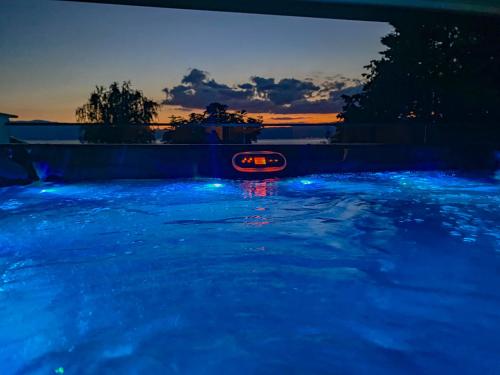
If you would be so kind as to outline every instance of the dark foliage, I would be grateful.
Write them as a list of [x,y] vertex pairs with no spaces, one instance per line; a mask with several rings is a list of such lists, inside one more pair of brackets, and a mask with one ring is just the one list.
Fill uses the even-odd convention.
[[[245,142],[250,143],[256,141],[257,137],[260,132],[262,122],[262,118],[253,118],[248,116],[247,112],[243,110],[231,112],[228,111],[228,106],[218,103],[211,103],[202,114],[192,113],[186,118],[175,116],[171,117],[170,125],[173,127],[173,130],[165,133],[162,140],[167,143],[231,143],[231,138],[236,138],[239,132]],[[248,124],[253,126],[246,127],[235,127],[230,133],[226,132],[226,139],[221,139],[213,132],[207,134],[205,125],[218,125],[220,124]],[[254,126],[256,124],[261,126]]]
[[107,89],[101,86],[97,88],[90,96],[87,103],[76,110],[77,122],[93,124],[95,125],[85,127],[82,136],[82,141],[93,143],[151,143],[155,141],[154,130],[148,125],[157,117],[160,104],[144,96],[142,92],[131,88],[130,82],[123,82],[121,86],[115,82]]
[[364,76],[367,81],[361,94],[350,96],[344,96],[345,106],[339,116],[346,123],[374,123],[419,122],[457,127],[469,124],[484,126],[496,125],[496,130],[500,121],[500,24],[494,20],[488,19],[424,21],[417,19],[406,19],[394,24],[394,32],[384,37],[381,42],[389,48],[382,53],[382,59],[371,61]]

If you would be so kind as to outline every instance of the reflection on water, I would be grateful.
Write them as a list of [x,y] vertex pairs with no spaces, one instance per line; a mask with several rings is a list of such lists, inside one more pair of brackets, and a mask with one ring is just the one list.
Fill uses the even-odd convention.
[[498,350],[500,346],[500,229],[500,180],[487,176],[462,176],[454,174],[406,172],[312,176],[297,179],[254,181],[203,180],[89,183],[69,185],[46,184],[0,189],[0,373],[187,373],[191,374],[358,373],[499,373]]
[[278,179],[267,179],[260,181],[243,181],[242,186],[244,193],[244,198],[263,197],[271,196],[275,194],[277,189],[276,184]]

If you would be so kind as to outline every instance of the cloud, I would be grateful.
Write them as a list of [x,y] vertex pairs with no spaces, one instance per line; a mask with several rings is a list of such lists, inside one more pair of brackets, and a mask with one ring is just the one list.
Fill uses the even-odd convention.
[[207,72],[197,69],[191,69],[189,73],[183,77],[180,85],[164,89],[167,98],[162,103],[169,105],[175,105],[184,108],[191,108],[202,109],[212,102],[219,102],[227,105],[233,109],[244,109],[250,112],[285,114],[308,113],[330,113],[339,112],[344,104],[341,96],[345,94],[350,95],[360,91],[362,84],[360,80],[339,76],[328,77],[325,81],[320,84],[314,83],[312,79],[301,80],[293,78],[286,78],[278,81],[274,78],[254,76],[250,78],[249,82],[231,86],[216,82]]
[[207,79],[207,73],[203,71],[196,69],[192,69],[188,75],[184,76],[183,80],[182,78],[182,83],[185,84],[191,84],[195,85],[200,84]]
[[286,116],[278,116],[276,117],[271,117],[271,120],[285,121],[298,120],[302,120],[306,118],[304,117]]
[[189,108],[204,108],[212,102],[220,102],[228,105],[232,107],[237,104],[244,103],[252,98],[253,93],[249,90],[236,89],[224,84],[220,84],[209,78],[208,73],[197,69],[192,69],[187,75],[183,77],[181,84],[170,89],[166,88],[164,90],[166,97],[164,104],[176,105]]
[[316,91],[320,89],[320,87],[308,81],[303,81],[291,78],[283,79],[276,83],[274,78],[252,77],[251,79],[254,84],[256,93],[262,98],[266,99],[279,106],[291,104],[296,101],[304,99],[311,96]]

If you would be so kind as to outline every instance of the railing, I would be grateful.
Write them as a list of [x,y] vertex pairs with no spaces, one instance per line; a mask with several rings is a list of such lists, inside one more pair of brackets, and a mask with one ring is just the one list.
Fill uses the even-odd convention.
[[[10,135],[18,139],[30,142],[43,143],[79,143],[84,127],[101,126],[93,124],[67,123],[39,122],[12,122],[8,124]],[[291,123],[285,124],[263,124],[263,127],[258,138],[258,142],[265,143],[271,143],[274,141],[280,143],[326,143],[326,138],[335,132],[335,126],[332,124],[311,124],[303,123],[299,124]],[[158,142],[160,142],[164,133],[172,128],[169,123],[153,123],[145,125],[152,127],[155,131],[155,136]],[[233,126],[230,124],[225,124],[225,126]],[[219,124],[213,124],[215,127]]]
[[[39,121],[13,121],[6,124],[9,126],[76,126],[80,127],[89,126],[95,126],[99,124],[87,123],[77,123],[61,122]],[[263,127],[290,127],[313,126],[335,126],[339,123],[262,123]],[[161,127],[172,127],[171,123],[147,123],[142,126]],[[215,123],[213,124],[205,124],[206,126],[237,125],[244,125],[242,124],[221,124]],[[140,126],[139,124],[134,126]]]

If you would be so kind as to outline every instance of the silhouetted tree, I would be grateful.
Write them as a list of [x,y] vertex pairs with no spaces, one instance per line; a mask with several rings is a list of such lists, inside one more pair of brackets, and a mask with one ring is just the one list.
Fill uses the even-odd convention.
[[[216,103],[212,103],[208,105],[203,113],[192,113],[186,118],[175,116],[171,117],[170,124],[173,128],[173,130],[164,134],[163,141],[169,143],[219,143],[223,141],[228,141],[227,139],[223,140],[217,139],[216,135],[212,133],[207,133],[204,125],[233,124],[249,124],[249,127],[242,126],[231,129],[232,135],[239,133],[244,136],[245,142],[250,143],[256,141],[262,127],[263,119],[250,117],[245,110],[230,112],[227,105]],[[226,134],[226,138],[232,138]]]
[[154,131],[149,125],[157,116],[160,105],[144,96],[142,92],[132,88],[130,82],[123,82],[121,86],[116,81],[107,89],[99,85],[90,96],[86,104],[76,110],[77,122],[95,124],[91,126],[86,126],[83,131],[82,140],[86,142],[99,143],[151,143],[155,141]]
[[459,124],[500,125],[500,23],[495,19],[456,19],[424,20],[416,18],[402,20],[393,24],[395,31],[382,38],[382,43],[389,48],[382,53],[382,59],[371,61],[367,68],[368,72],[364,75],[366,83],[361,93],[353,96],[344,96],[345,105],[338,117],[346,123],[362,123],[423,122],[431,124]]

